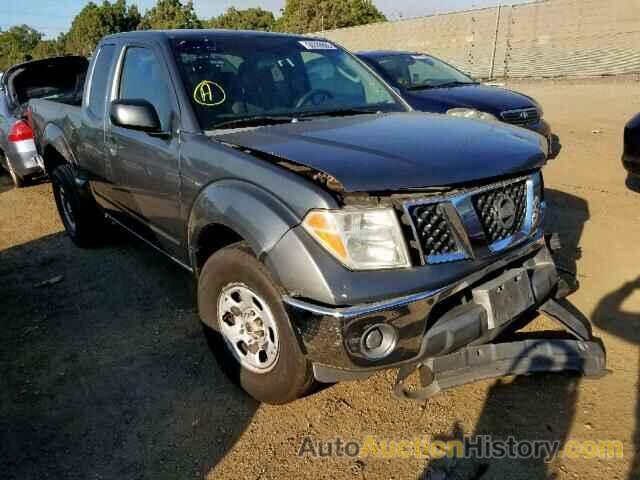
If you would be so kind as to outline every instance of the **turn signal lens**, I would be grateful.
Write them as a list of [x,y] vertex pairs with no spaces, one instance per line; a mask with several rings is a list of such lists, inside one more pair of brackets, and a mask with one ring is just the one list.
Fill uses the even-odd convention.
[[391,209],[377,209],[349,210],[345,209],[336,211],[322,210],[316,210],[309,213],[303,223],[304,228],[331,254],[347,267],[353,270],[369,270],[399,268],[406,268],[411,266],[406,246],[395,211]]

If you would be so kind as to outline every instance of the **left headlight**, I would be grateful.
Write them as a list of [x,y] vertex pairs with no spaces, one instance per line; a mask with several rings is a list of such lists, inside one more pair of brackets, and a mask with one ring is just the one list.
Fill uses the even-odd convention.
[[411,266],[406,244],[395,211],[390,208],[373,209],[315,210],[308,213],[303,222],[304,228],[315,240],[344,265],[351,270],[373,270],[397,268],[407,268]]
[[493,115],[489,113],[473,109],[465,108],[455,108],[447,111],[447,115],[463,118],[471,119],[475,119],[487,121],[498,121],[498,119]]

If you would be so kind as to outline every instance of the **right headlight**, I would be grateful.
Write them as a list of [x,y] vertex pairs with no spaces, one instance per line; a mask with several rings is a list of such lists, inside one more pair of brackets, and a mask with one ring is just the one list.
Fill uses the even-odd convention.
[[487,121],[498,121],[498,119],[493,115],[489,113],[469,108],[455,108],[447,111],[447,115],[463,118],[471,119],[475,119]]
[[375,208],[377,209],[312,210],[304,219],[303,226],[308,233],[323,247],[344,265],[351,270],[373,270],[399,268],[409,268],[411,264],[404,237],[395,212],[392,208]]

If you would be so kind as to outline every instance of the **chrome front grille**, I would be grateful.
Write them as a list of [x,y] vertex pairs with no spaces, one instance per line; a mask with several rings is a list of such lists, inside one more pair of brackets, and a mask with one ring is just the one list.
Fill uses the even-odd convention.
[[537,173],[532,175],[468,190],[447,196],[407,201],[403,204],[405,224],[410,226],[414,239],[409,243],[417,250],[424,264],[435,264],[489,256],[522,242],[536,232],[542,220],[543,209],[541,175]]
[[506,122],[514,125],[521,126],[531,125],[539,122],[540,118],[540,113],[538,109],[534,107],[530,108],[506,111],[501,113],[502,120]]

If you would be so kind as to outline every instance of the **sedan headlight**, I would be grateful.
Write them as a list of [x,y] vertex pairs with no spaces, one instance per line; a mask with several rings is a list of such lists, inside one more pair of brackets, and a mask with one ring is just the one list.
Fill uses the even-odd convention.
[[447,114],[453,116],[462,118],[483,120],[486,121],[499,121],[495,116],[491,114],[486,112],[482,112],[478,110],[466,108],[455,108],[447,111]]
[[372,270],[398,268],[406,268],[411,266],[405,241],[395,211],[389,207],[384,209],[340,210],[314,210],[307,215],[303,223],[304,229],[330,253],[344,265],[351,270]]

